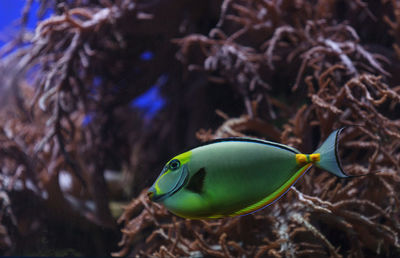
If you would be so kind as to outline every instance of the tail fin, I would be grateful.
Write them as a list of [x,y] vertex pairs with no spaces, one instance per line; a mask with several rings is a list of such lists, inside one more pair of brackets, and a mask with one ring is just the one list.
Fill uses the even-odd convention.
[[320,153],[320,160],[314,163],[318,167],[327,171],[341,178],[353,177],[346,174],[343,170],[341,166],[338,154],[338,139],[339,135],[344,128],[342,128],[332,132],[325,141],[314,153]]

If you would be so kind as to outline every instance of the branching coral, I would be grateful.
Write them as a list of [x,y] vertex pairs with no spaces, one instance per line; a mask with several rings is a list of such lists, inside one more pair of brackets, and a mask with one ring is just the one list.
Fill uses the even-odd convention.
[[[34,46],[31,54],[33,61],[40,61],[34,56],[41,56],[40,68],[48,74],[45,78],[41,78],[32,104],[37,103],[42,110],[46,110],[46,107],[52,107],[52,115],[47,122],[48,130],[45,136],[35,150],[39,152],[47,141],[55,139],[59,147],[58,151],[62,154],[67,164],[71,167],[71,171],[84,183],[82,168],[66,149],[66,144],[72,140],[75,134],[76,122],[71,119],[75,111],[88,114],[94,104],[99,106],[99,100],[107,102],[105,95],[109,93],[111,89],[105,85],[100,91],[92,93],[97,90],[83,85],[96,77],[96,67],[92,64],[101,55],[99,51],[117,51],[126,47],[120,31],[115,29],[123,19],[145,19],[152,18],[137,10],[135,3],[128,1],[122,1],[117,5],[112,5],[102,8],[74,8],[66,11],[61,15],[52,17],[41,23],[36,29],[33,40]],[[104,171],[104,164],[94,162],[95,166],[88,166],[85,170],[88,174],[87,179],[93,182],[91,190],[99,217],[110,225],[112,220],[109,211],[104,179],[102,179]],[[97,35],[101,35],[102,31],[110,31],[105,39],[101,46],[95,43]],[[94,142],[88,144],[104,150],[103,143],[96,142],[93,138]],[[90,126],[91,135],[95,134]],[[100,34],[93,34],[94,30]],[[135,91],[141,91],[137,87]]]

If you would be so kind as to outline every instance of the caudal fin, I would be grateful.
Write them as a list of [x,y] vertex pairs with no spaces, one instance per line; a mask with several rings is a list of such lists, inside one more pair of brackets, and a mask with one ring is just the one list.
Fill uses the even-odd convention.
[[342,128],[332,132],[319,148],[313,154],[320,153],[320,160],[314,163],[318,167],[327,171],[339,177],[344,178],[351,177],[344,172],[341,166],[340,161],[338,154],[338,139],[339,135],[344,128]]

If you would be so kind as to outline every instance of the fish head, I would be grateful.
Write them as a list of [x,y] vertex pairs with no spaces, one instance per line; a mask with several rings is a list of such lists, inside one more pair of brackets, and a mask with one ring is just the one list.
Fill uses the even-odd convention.
[[166,164],[158,177],[148,191],[148,196],[152,201],[157,202],[161,202],[167,198],[171,196],[177,192],[187,183],[189,176],[189,171],[188,164],[190,161],[191,152],[190,151],[177,156],[172,159]]

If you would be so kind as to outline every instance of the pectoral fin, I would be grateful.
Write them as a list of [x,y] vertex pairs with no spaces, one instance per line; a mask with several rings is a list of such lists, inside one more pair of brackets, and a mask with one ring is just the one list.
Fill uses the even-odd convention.
[[195,193],[196,193],[200,194],[204,192],[204,188],[203,190],[204,184],[204,180],[206,175],[206,171],[204,167],[200,169],[189,179],[188,185],[187,183],[186,189]]

